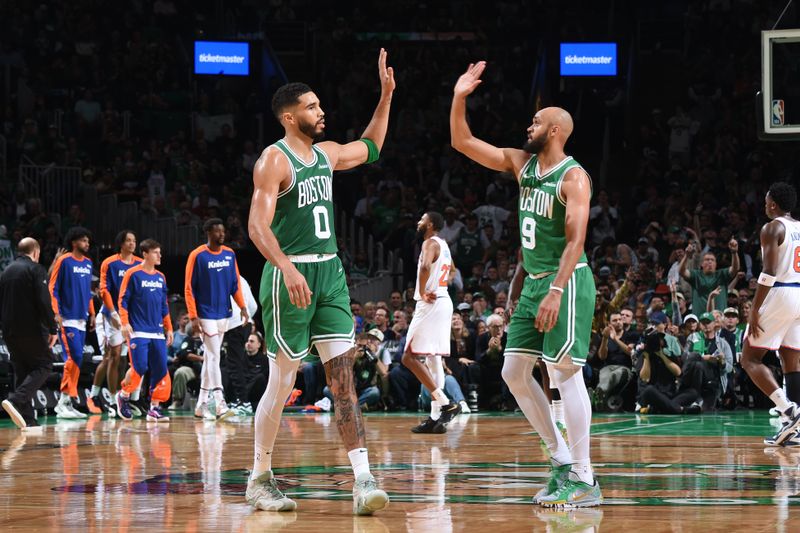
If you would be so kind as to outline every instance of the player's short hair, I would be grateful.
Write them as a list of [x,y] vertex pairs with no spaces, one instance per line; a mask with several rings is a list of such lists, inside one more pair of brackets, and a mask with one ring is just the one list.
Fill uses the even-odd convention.
[[85,237],[91,238],[91,232],[87,228],[80,226],[74,226],[68,230],[64,240],[65,246],[71,252],[73,242],[81,239]]
[[115,244],[116,250],[121,249],[125,242],[128,234],[133,234],[135,238],[136,236],[134,231],[130,229],[123,229],[116,235],[115,240]]
[[795,188],[791,185],[785,182],[776,182],[771,185],[768,193],[773,201],[783,210],[789,212],[793,211],[796,206],[797,200],[797,194]]
[[432,224],[434,231],[441,231],[444,225],[444,220],[442,216],[439,212],[433,211],[428,211],[427,213],[428,219]]
[[224,226],[224,222],[219,218],[209,218],[203,225],[203,231],[206,233],[210,232],[215,226],[220,225]]
[[140,248],[143,253],[147,253],[151,251],[156,249],[160,249],[161,247],[160,243],[153,239],[144,239],[140,244]]
[[308,84],[297,82],[292,82],[284,85],[277,89],[272,99],[271,105],[274,116],[279,119],[281,114],[286,108],[299,102],[299,97],[304,94],[312,91]]

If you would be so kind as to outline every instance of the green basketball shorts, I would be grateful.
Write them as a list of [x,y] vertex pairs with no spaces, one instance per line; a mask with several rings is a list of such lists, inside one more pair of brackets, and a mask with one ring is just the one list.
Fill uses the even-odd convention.
[[554,328],[548,332],[541,334],[535,326],[535,319],[540,303],[549,291],[549,287],[555,278],[555,273],[538,279],[527,277],[507,333],[507,342],[504,355],[522,355],[532,357],[542,357],[546,362],[559,363],[566,355],[570,355],[574,364],[581,366],[585,364],[588,353],[596,294],[596,290],[591,269],[586,265],[575,270],[564,288],[558,319]]
[[[281,271],[268,262],[264,266],[259,294],[262,310],[267,355],[274,359],[279,349],[292,359],[300,359],[307,355],[314,344],[332,341],[354,342],[354,323],[350,308],[350,297],[342,264],[338,257],[334,256],[329,259],[310,262],[292,262],[304,277],[311,291],[311,304],[303,310],[291,304]],[[301,256],[306,259],[316,256]]]

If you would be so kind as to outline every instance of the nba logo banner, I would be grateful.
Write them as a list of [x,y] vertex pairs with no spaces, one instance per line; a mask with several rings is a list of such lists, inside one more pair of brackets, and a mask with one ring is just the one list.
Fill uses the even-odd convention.
[[772,117],[771,121],[773,126],[783,126],[785,118],[784,115],[784,100],[780,99],[776,99],[772,101]]

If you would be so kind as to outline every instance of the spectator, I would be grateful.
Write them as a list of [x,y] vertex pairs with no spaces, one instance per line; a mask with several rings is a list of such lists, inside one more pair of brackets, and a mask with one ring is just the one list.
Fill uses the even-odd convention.
[[606,407],[606,399],[609,399],[608,407],[614,406],[614,410],[622,405],[621,399],[616,399],[612,402],[610,397],[619,395],[629,382],[632,376],[632,360],[633,350],[622,341],[623,329],[620,313],[611,313],[609,320],[609,325],[603,329],[601,342],[597,352],[599,371],[598,384],[594,391],[594,401],[597,406]]
[[640,413],[669,414],[697,414],[701,412],[701,408],[695,401],[700,397],[696,390],[682,383],[678,387],[677,378],[682,375],[678,357],[666,350],[665,335],[658,331],[656,327],[651,327],[646,330],[644,346],[640,354],[641,364],[639,375],[643,384],[639,393]]
[[[402,292],[398,290],[393,290],[390,295],[389,306],[389,311],[393,313],[396,311],[403,309],[403,299]],[[393,317],[394,320],[394,314]]]
[[507,335],[503,329],[504,323],[503,318],[498,315],[492,314],[485,320],[488,331],[477,338],[476,345],[476,362],[481,366],[481,383],[480,388],[483,400],[480,408],[499,409],[504,402],[510,399],[510,395],[506,393],[501,376],[503,357],[507,339]]
[[[354,364],[355,390],[362,411],[375,410],[381,397],[377,384],[378,374],[386,375],[389,371],[377,357],[379,345],[383,340],[383,336],[376,329],[359,335],[356,340],[356,356]],[[327,385],[322,392],[333,404],[333,395]]]
[[376,329],[381,332],[384,341],[394,341],[397,337],[395,331],[389,327],[389,318],[387,310],[383,308],[376,308],[374,315],[374,323],[370,329]]
[[194,330],[190,321],[185,327],[186,336],[169,364],[172,376],[172,402],[167,409],[171,411],[188,409],[191,407],[188,402],[189,396],[189,383],[196,383],[203,363],[203,341],[199,330]]
[[703,410],[708,411],[715,409],[718,400],[727,386],[728,376],[733,370],[733,356],[729,345],[720,335],[717,321],[712,313],[706,312],[699,317],[701,331],[693,333],[687,341],[687,351],[690,352],[689,360],[693,365],[686,378],[702,396]]
[[451,325],[451,342],[450,357],[446,359],[447,366],[470,401],[470,408],[477,405],[480,380],[480,367],[475,358],[475,338],[465,326],[464,321],[461,314],[457,312],[453,314]]
[[187,328],[189,322],[188,312],[183,311],[178,314],[177,328],[174,333],[173,338],[173,343],[168,348],[168,355],[171,359],[179,350],[184,340],[188,337]]
[[690,243],[686,249],[686,253],[682,259],[679,268],[682,277],[687,280],[693,289],[692,300],[692,312],[696,314],[705,312],[707,301],[710,294],[715,288],[719,287],[720,291],[715,300],[714,308],[721,310],[727,306],[727,286],[730,280],[735,276],[739,269],[738,242],[732,239],[728,244],[732,255],[732,260],[730,268],[717,269],[716,257],[711,251],[703,254],[701,269],[688,269],[688,262],[695,254],[694,244]]
[[462,229],[466,227],[465,224],[456,218],[457,211],[455,207],[449,206],[444,209],[445,223],[442,229],[439,233],[439,236],[446,241],[451,248],[456,248],[457,240]]
[[604,190],[600,190],[597,195],[597,204],[590,209],[589,222],[591,229],[591,235],[590,244],[592,247],[600,245],[606,239],[614,240],[616,236],[616,228],[619,222],[619,216],[616,208],[609,205],[608,193]]
[[474,214],[469,214],[466,218],[466,226],[461,228],[455,241],[455,247],[454,254],[456,266],[463,271],[470,271],[475,263],[483,260],[484,251],[481,242],[481,231],[478,225],[478,217]]

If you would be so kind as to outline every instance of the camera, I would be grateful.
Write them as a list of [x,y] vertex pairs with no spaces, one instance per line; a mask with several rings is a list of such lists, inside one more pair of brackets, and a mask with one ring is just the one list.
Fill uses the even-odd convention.
[[371,361],[377,361],[377,356],[371,351],[367,345],[359,345],[357,349],[357,352],[362,353]]
[[650,326],[645,330],[644,339],[644,350],[652,354],[661,350],[664,345],[664,333],[658,331],[654,326]]

